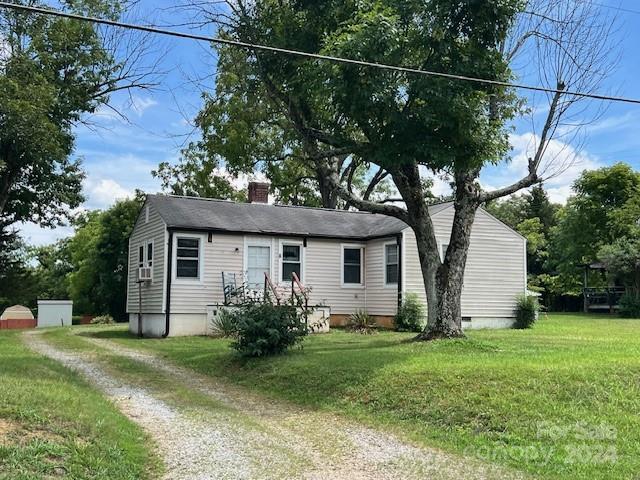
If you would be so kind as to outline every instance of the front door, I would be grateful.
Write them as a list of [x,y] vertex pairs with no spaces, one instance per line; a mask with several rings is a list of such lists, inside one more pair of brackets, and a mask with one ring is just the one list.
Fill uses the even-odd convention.
[[250,289],[260,289],[264,287],[264,273],[271,275],[271,247],[267,246],[248,246],[247,257],[247,282]]

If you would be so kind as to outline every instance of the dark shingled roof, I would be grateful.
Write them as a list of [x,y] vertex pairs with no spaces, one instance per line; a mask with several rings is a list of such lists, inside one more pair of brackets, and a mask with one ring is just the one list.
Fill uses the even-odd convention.
[[[267,234],[353,239],[362,239],[389,236],[399,233],[408,226],[401,220],[383,215],[360,212],[303,207],[261,204],[237,203],[223,200],[163,195],[148,195],[147,200],[157,211],[169,228],[176,228]],[[431,208],[440,210],[447,205],[439,205]]]

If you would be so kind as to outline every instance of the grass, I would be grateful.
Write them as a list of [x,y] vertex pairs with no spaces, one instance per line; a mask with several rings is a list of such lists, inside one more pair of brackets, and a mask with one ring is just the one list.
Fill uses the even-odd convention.
[[20,480],[50,478],[105,479],[137,479],[154,478],[161,470],[159,460],[153,453],[149,440],[138,427],[117,411],[114,406],[76,374],[57,363],[32,352],[22,343],[19,331],[1,331],[0,336],[0,479]]
[[636,478],[640,467],[640,344],[640,321],[577,315],[551,315],[530,330],[470,331],[466,340],[423,343],[408,342],[412,334],[387,333],[367,336],[338,331],[308,338],[302,350],[295,350],[286,355],[265,359],[242,359],[229,349],[228,341],[199,337],[138,340],[119,328],[93,333],[138,348],[149,349],[180,365],[251,388],[269,396],[344,415],[372,425],[393,431],[418,443],[485,459],[490,462],[507,465],[544,478],[615,479]]

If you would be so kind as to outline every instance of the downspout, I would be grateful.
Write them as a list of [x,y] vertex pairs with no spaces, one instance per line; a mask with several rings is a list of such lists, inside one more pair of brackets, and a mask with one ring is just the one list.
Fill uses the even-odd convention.
[[403,237],[402,233],[396,235],[397,250],[398,264],[398,269],[397,276],[398,274],[397,289],[397,305],[399,311],[402,305],[402,293],[403,289],[402,278],[402,271],[403,267],[402,262],[402,241]]
[[171,298],[171,283],[172,275],[173,253],[173,231],[169,229],[167,264],[166,287],[166,296],[165,319],[165,330],[161,338],[165,338],[169,335],[170,329],[170,320]]

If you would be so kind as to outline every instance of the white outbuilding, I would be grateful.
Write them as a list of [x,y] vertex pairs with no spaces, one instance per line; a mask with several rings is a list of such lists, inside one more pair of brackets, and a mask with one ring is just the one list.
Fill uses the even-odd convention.
[[72,326],[72,316],[73,302],[70,300],[38,300],[38,311],[37,326],[40,327],[67,326]]

